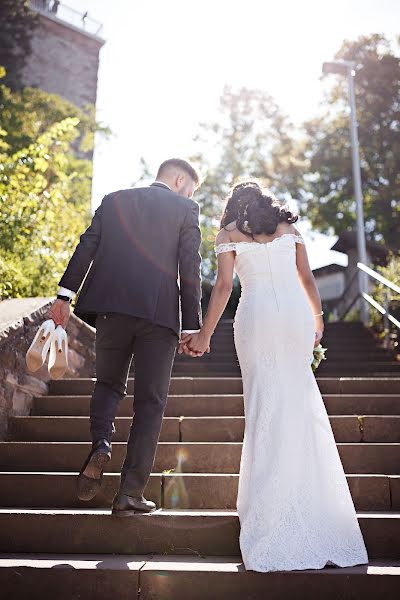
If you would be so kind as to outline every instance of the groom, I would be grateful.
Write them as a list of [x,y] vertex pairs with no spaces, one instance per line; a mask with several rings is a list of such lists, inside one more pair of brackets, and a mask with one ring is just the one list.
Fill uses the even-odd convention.
[[135,374],[134,389],[134,415],[128,441],[126,457],[122,467],[120,489],[113,502],[113,514],[127,516],[138,511],[151,513],[157,506],[143,496],[153,465],[169,388],[171,371],[182,325],[183,331],[191,332],[201,328],[201,301],[199,205],[191,199],[199,183],[199,177],[192,165],[182,159],[169,159],[160,166],[155,183],[147,187],[122,190],[105,196],[88,229],[83,233],[59,285],[59,293],[49,312],[49,317],[66,327],[70,313],[70,301],[84,282],[75,307],[76,315],[96,328],[96,382],[90,403],[90,423],[92,447],[78,477],[78,497],[83,500],[91,500],[100,489],[104,467],[111,458],[111,441],[118,404],[127,393],[127,380],[133,357]]

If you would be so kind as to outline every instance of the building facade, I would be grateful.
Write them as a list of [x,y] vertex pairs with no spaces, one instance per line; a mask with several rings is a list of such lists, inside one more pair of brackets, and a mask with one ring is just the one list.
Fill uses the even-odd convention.
[[33,35],[31,44],[32,50],[25,64],[22,79],[24,85],[39,88],[48,92],[56,94],[72,102],[77,106],[82,107],[89,103],[95,105],[97,94],[97,82],[100,50],[104,43],[104,39],[100,37],[101,29],[101,24],[91,19],[87,13],[79,13],[56,0],[31,0],[30,7],[38,13],[38,24]]

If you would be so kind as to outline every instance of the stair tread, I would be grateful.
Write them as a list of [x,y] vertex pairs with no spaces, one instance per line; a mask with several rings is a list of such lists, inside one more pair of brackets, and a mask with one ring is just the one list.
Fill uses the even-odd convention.
[[[202,472],[198,473],[194,472],[179,472],[175,473],[173,472],[169,473],[157,472],[153,471],[150,475],[150,477],[154,476],[158,477],[162,475],[166,477],[205,477],[209,478],[214,477],[239,477],[239,473],[206,473]],[[29,471],[20,470],[16,471],[0,471],[0,476],[5,475],[9,476],[13,475],[24,476],[40,475],[47,476],[75,476],[80,472],[76,470],[74,471]],[[393,478],[400,477],[400,474],[368,473],[352,473],[345,476],[352,478],[357,477],[368,478],[366,477],[385,478]],[[104,473],[104,477],[110,476],[115,477],[119,477],[119,473],[113,473],[105,471]]]
[[[89,415],[36,415],[15,415],[10,417],[11,420],[49,420],[53,419],[60,420],[67,420],[76,419],[89,421]],[[200,420],[209,419],[217,420],[244,419],[244,415],[200,415],[196,416],[190,415],[187,416],[183,415],[178,416],[164,416],[163,418],[167,420],[180,420],[181,418],[186,419]],[[341,415],[337,414],[330,417],[335,419],[340,418],[344,418],[348,419],[357,417],[358,416],[362,416],[367,419],[372,418],[383,418],[400,419],[400,415],[383,414],[353,415],[345,414]],[[131,420],[131,416],[116,416],[115,420]]]
[[[195,509],[183,508],[181,509],[159,508],[152,513],[136,514],[132,518],[182,517],[188,517],[192,518],[205,517],[238,517],[238,512],[234,509],[215,509],[211,508],[205,509]],[[13,507],[9,508],[0,507],[0,514],[24,514],[47,515],[70,515],[68,514],[79,515],[104,516],[111,515],[110,509],[94,508],[17,508]],[[384,519],[388,518],[395,520],[400,519],[400,511],[356,511],[357,518]]]
[[[22,441],[17,440],[3,441],[0,440],[0,446],[8,444],[64,444],[84,445],[85,447],[91,442],[87,441],[65,441],[61,440],[51,441]],[[180,442],[176,441],[162,441],[158,443],[164,445],[205,445],[221,445],[219,444],[228,445],[226,444],[237,445],[242,444],[242,442],[222,441],[184,441]],[[365,447],[366,445],[371,446],[391,446],[395,447],[400,446],[400,442],[372,442],[367,444],[364,442],[339,442],[335,445],[342,446],[356,446]],[[126,442],[120,441],[114,442],[113,440],[112,445],[126,445]]]
[[[94,554],[31,554],[19,553],[12,556],[0,554],[0,568],[9,568],[21,566],[43,569],[53,568],[64,569],[109,569],[116,570],[161,569],[165,571],[199,571],[226,572],[245,572],[241,556],[214,556],[154,555],[150,556],[146,555],[118,554],[114,555]],[[400,575],[400,560],[376,559],[370,559],[366,574],[383,574]],[[365,574],[365,565],[350,567],[344,567],[346,574]],[[324,569],[303,571],[311,576],[323,573],[330,574],[336,573],[336,569],[326,568]],[[296,576],[296,571],[284,573]],[[264,573],[264,577],[269,575]]]

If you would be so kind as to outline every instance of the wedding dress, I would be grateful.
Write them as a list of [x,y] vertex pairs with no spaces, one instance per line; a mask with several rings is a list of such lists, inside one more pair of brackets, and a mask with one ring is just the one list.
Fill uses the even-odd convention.
[[235,271],[241,280],[242,292],[234,323],[234,337],[243,380],[245,430],[241,457],[237,507],[240,523],[240,545],[243,561],[247,570],[262,571],[320,569],[328,563],[343,567],[368,562],[366,549],[324,404],[311,367],[315,335],[314,320],[307,298],[298,278],[296,263],[296,243],[305,243],[298,234],[284,234],[267,243],[247,242],[219,244],[215,253],[235,251]]

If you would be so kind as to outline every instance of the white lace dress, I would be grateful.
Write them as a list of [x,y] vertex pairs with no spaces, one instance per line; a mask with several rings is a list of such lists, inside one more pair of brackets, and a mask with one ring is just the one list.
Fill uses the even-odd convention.
[[248,242],[222,244],[216,247],[216,252],[236,252],[235,269],[241,281],[242,292],[234,323],[235,343],[243,379],[245,420],[245,429],[240,469],[237,509],[241,526],[240,545],[243,561],[247,570],[262,571],[319,569],[328,564],[346,566],[368,563],[368,557],[325,407],[311,367],[315,330],[311,308],[298,278],[296,264],[296,243],[305,243],[300,235],[285,234],[268,243]]

